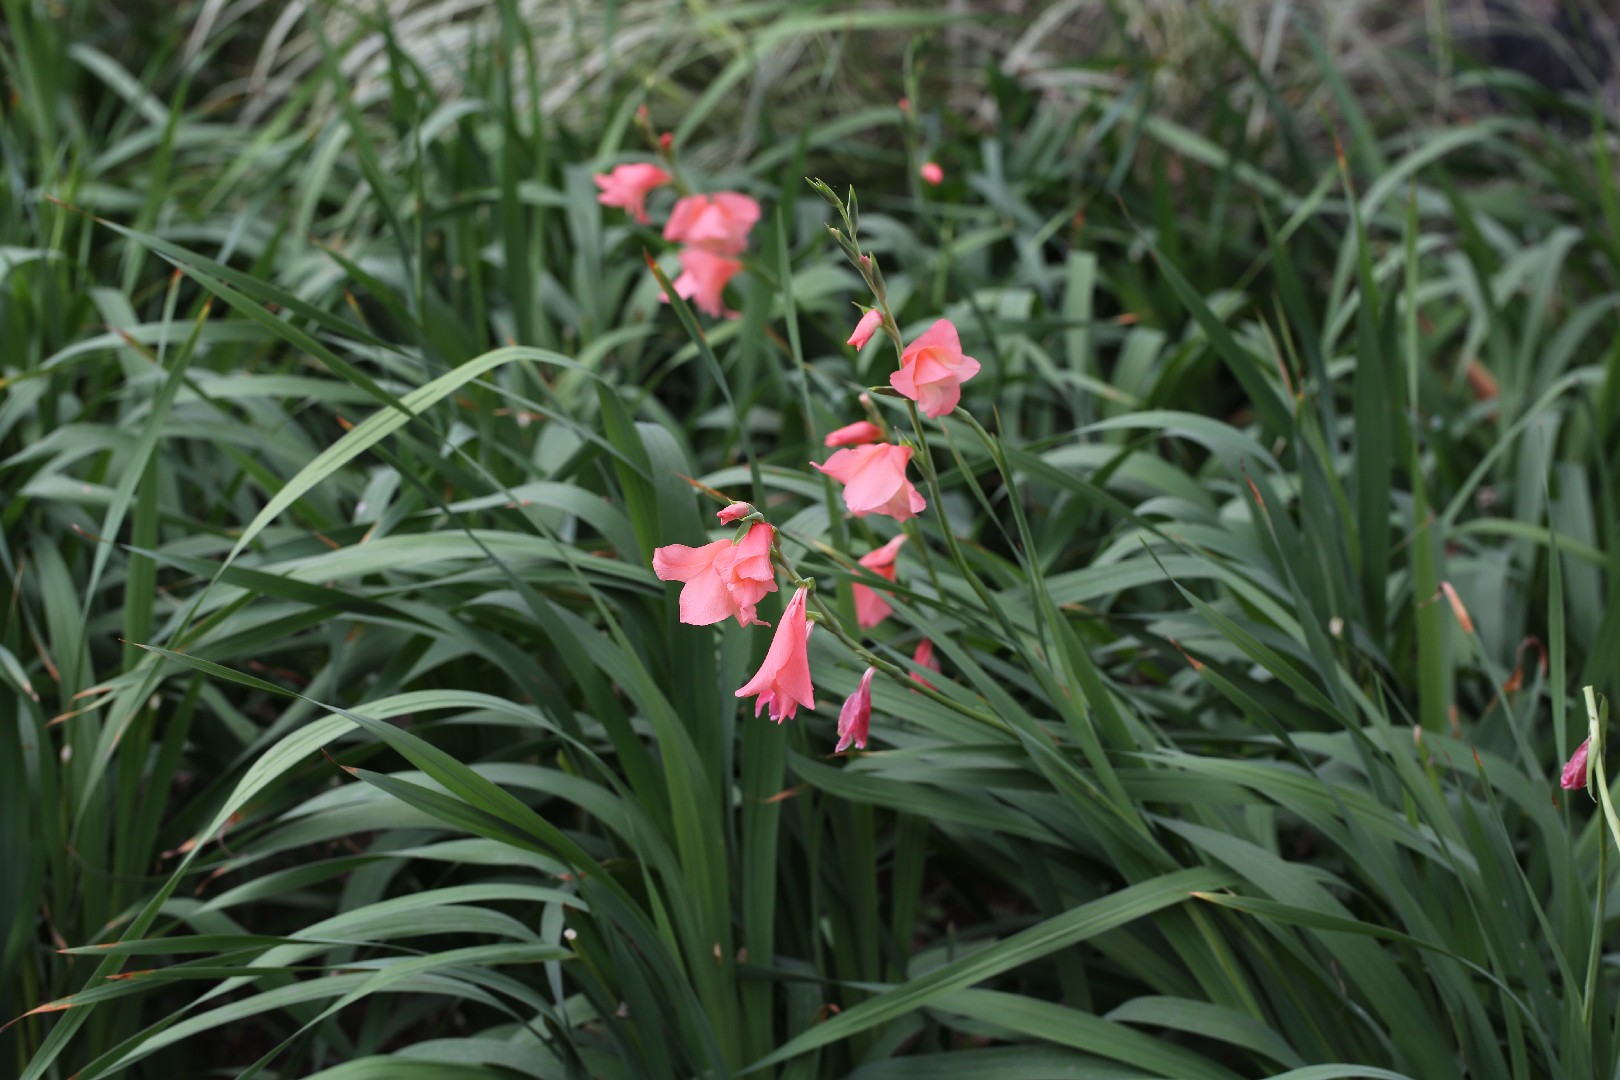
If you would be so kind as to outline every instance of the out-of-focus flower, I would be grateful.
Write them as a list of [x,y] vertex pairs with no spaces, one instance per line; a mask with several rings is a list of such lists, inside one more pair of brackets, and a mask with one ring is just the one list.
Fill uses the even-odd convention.
[[646,196],[653,190],[671,181],[671,175],[656,165],[646,163],[620,164],[607,174],[595,174],[593,178],[600,191],[597,201],[604,206],[625,208],[638,223],[646,224],[649,220],[645,207]]

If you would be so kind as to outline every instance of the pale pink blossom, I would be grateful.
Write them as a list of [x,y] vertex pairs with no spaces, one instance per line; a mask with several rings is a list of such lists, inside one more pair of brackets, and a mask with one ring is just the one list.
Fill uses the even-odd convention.
[[882,429],[870,421],[857,421],[829,433],[824,440],[824,445],[830,448],[842,446],[857,445],[883,441],[884,434]]
[[950,321],[941,318],[903,350],[900,368],[891,374],[890,385],[906,397],[916,401],[927,416],[937,417],[954,410],[960,400],[960,385],[980,372],[980,362],[963,354],[957,329]]
[[761,216],[760,205],[753,199],[737,192],[721,192],[711,195],[690,195],[677,200],[662,235],[667,240],[705,249],[721,255],[735,255],[746,249],[749,231]]
[[799,706],[814,710],[814,691],[808,662],[807,643],[810,629],[806,612],[807,589],[800,587],[794,594],[780,620],[761,668],[751,680],[734,693],[738,697],[757,695],[755,716],[768,707],[770,718],[779,723],[794,717]]
[[881,311],[877,309],[867,310],[861,318],[846,343],[858,349],[862,348],[882,325],[883,319]]
[[906,467],[914,451],[888,442],[840,449],[824,464],[810,463],[818,470],[844,484],[843,498],[850,512],[858,517],[874,513],[884,514],[899,520],[910,518],[926,508],[926,502],[906,476]]
[[738,313],[725,307],[722,296],[724,288],[731,278],[743,269],[741,262],[699,247],[685,247],[679,254],[682,272],[673,283],[676,293],[683,298],[691,300],[699,310],[713,317],[736,318]]
[[685,583],[680,595],[680,621],[692,625],[711,625],[734,615],[741,627],[760,622],[754,606],[767,594],[776,590],[775,574],[769,557],[775,529],[763,522],[754,524],[740,541],[723,540],[695,548],[676,544],[655,549],[652,566],[658,579]]
[[[884,594],[860,583],[852,583],[852,594],[858,625],[864,629],[870,629],[880,624],[893,610]],[[858,560],[859,564],[873,573],[890,581],[895,581],[897,576],[896,562],[899,550],[908,538],[903,532]]]
[[852,743],[856,748],[865,749],[868,740],[871,709],[871,684],[876,668],[868,667],[860,680],[857,690],[846,699],[840,710],[837,730],[840,737],[834,751],[842,754]]
[[599,188],[598,202],[605,206],[625,208],[638,223],[646,224],[649,220],[645,207],[645,199],[651,191],[671,181],[671,175],[656,165],[646,163],[620,164],[607,174],[596,174],[592,177]]

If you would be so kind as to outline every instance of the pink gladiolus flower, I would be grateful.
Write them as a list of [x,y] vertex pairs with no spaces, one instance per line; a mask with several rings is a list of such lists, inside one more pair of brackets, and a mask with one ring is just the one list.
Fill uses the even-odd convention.
[[1587,766],[1590,738],[1580,744],[1563,768],[1560,782],[1563,789],[1572,790],[1586,787],[1588,782],[1587,777]]
[[917,402],[928,417],[938,417],[953,410],[960,400],[960,385],[978,373],[981,367],[978,361],[963,354],[957,330],[949,320],[941,319],[903,350],[900,369],[890,375],[891,386],[905,396]]
[[880,310],[873,309],[866,312],[861,318],[846,343],[858,349],[862,348],[882,325],[883,318]]
[[929,161],[921,165],[919,169],[919,176],[930,185],[937,186],[943,182],[944,174],[942,167],[935,162]]
[[749,682],[735,692],[736,697],[757,695],[755,716],[768,706],[770,718],[779,723],[792,718],[801,704],[810,710],[815,708],[807,648],[810,627],[806,614],[807,589],[801,587],[794,594],[783,614],[761,668]]
[[733,192],[721,192],[711,195],[690,195],[677,200],[662,236],[667,240],[705,249],[721,255],[735,255],[746,249],[749,231],[761,216],[759,204],[748,196]]
[[734,502],[717,512],[716,516],[723,524],[730,524],[754,512],[752,504],[745,502]]
[[[673,283],[676,293],[685,299],[690,299],[699,310],[713,317],[737,318],[737,313],[726,308],[723,302],[722,293],[728,281],[742,269],[741,262],[699,247],[683,248],[679,256],[683,272]],[[666,294],[662,300],[669,300]]]
[[[937,672],[941,671],[940,663],[934,658],[934,648],[930,639],[924,638],[916,648],[912,660],[915,665]],[[932,682],[913,672],[910,677],[930,689],[937,689]]]
[[637,222],[645,224],[649,221],[645,208],[645,199],[650,191],[671,181],[671,176],[659,166],[645,163],[617,165],[609,174],[594,174],[593,180],[601,190],[597,200],[603,205],[623,208],[630,212]]
[[905,471],[912,454],[911,448],[887,443],[839,449],[825,464],[810,463],[815,468],[845,485],[843,495],[847,507],[855,517],[879,512],[903,521],[926,509],[926,501],[906,477]]
[[842,446],[865,444],[884,441],[884,434],[881,428],[869,421],[858,421],[829,433],[824,440],[824,445],[830,448]]
[[839,714],[838,727],[839,741],[834,751],[842,754],[851,744],[865,750],[868,736],[871,708],[871,682],[876,669],[869,666],[863,675],[856,691],[845,700]]
[[765,595],[776,590],[775,574],[769,557],[775,529],[763,522],[754,524],[740,542],[721,540],[696,548],[676,544],[658,548],[653,554],[653,569],[660,580],[685,582],[680,597],[680,621],[692,625],[711,625],[734,615],[741,627],[760,622],[754,607]]
[[[852,593],[858,625],[865,630],[879,625],[891,612],[892,607],[881,593],[865,585],[852,583]],[[908,537],[903,533],[858,560],[859,565],[890,581],[896,580],[897,572],[896,561],[899,550]]]

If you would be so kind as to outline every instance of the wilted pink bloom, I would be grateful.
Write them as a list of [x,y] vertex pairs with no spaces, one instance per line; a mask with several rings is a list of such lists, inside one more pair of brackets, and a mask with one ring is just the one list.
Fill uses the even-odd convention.
[[919,169],[919,176],[930,185],[937,186],[943,182],[944,174],[942,167],[935,162],[929,161],[921,165]]
[[941,318],[902,351],[901,367],[890,375],[891,386],[905,396],[917,402],[927,417],[938,417],[953,410],[960,400],[960,385],[978,373],[980,366],[978,361],[963,354],[957,330],[950,321]]
[[794,594],[783,614],[761,668],[749,682],[735,692],[736,697],[756,696],[756,716],[768,706],[770,718],[779,723],[792,718],[800,705],[814,710],[813,687],[808,663],[807,644],[810,628],[806,614],[807,589],[800,587]]
[[754,512],[752,504],[745,502],[734,502],[717,512],[716,516],[723,524],[730,524]]
[[907,478],[905,471],[912,454],[911,448],[887,443],[839,449],[825,464],[810,463],[815,468],[845,485],[843,495],[847,508],[857,517],[873,513],[885,514],[899,520],[910,518],[926,508],[926,502]]
[[676,293],[683,298],[691,300],[699,310],[713,317],[736,317],[737,313],[726,308],[722,296],[725,284],[743,268],[741,262],[699,247],[685,247],[679,254],[682,272],[673,283]]
[[[880,624],[892,611],[892,607],[882,593],[859,583],[852,583],[852,593],[858,625],[865,630]],[[858,560],[859,565],[890,581],[896,580],[897,574],[896,560],[900,548],[908,537],[903,533]]]
[[652,566],[659,580],[685,582],[680,597],[680,621],[692,625],[709,625],[734,615],[742,627],[758,622],[755,606],[765,595],[776,590],[775,574],[769,557],[775,529],[763,522],[754,524],[740,542],[721,540],[696,548],[676,544],[655,549]]
[[837,730],[840,738],[834,752],[842,753],[852,744],[858,748],[865,749],[869,732],[871,705],[871,682],[876,669],[869,666],[863,675],[856,691],[845,700],[839,714]]
[[630,212],[637,222],[645,224],[649,219],[645,210],[645,199],[650,191],[671,181],[670,175],[660,167],[646,163],[617,165],[609,174],[594,174],[593,180],[601,190],[597,200],[603,205],[623,208]]
[[720,192],[712,195],[692,195],[681,198],[676,202],[663,233],[664,239],[706,249],[720,255],[735,255],[746,249],[749,231],[761,216],[759,204],[752,198],[735,192]]
[[[930,639],[924,638],[916,648],[912,660],[915,665],[937,672],[941,670],[940,664],[934,657],[934,648]],[[930,689],[937,689],[934,684],[913,671],[910,677]]]
[[869,421],[859,421],[835,430],[827,435],[823,444],[829,448],[842,446],[863,444],[883,441],[884,434],[881,428]]
[[876,309],[866,311],[845,343],[858,349],[862,348],[879,328],[882,324],[883,318],[881,311]]
[[1587,787],[1589,739],[1580,744],[1563,768],[1560,782],[1563,789],[1571,790]]

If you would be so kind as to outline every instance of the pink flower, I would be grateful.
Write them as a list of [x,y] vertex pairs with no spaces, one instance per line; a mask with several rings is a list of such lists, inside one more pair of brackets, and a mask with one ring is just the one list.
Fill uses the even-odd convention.
[[881,443],[837,450],[825,464],[809,463],[815,468],[845,485],[843,495],[847,508],[856,517],[878,512],[903,521],[924,510],[927,503],[907,478],[905,472],[912,454],[911,448],[888,443]]
[[665,240],[683,243],[722,255],[735,255],[746,249],[748,233],[761,216],[759,204],[748,196],[733,192],[720,192],[713,195],[690,195],[677,200],[663,233]]
[[[726,283],[742,269],[741,262],[699,247],[686,247],[679,254],[682,272],[673,283],[676,293],[683,298],[691,300],[699,310],[713,317],[735,318],[738,314],[724,307],[722,296]],[[662,300],[668,301],[667,293]]]
[[862,348],[882,325],[883,319],[881,311],[877,309],[867,310],[861,318],[846,343],[858,349]]
[[[912,660],[915,665],[937,672],[941,670],[940,664],[934,657],[934,648],[930,639],[924,638],[916,648]],[[938,689],[932,683],[913,671],[910,677],[930,689]]]
[[858,421],[829,433],[824,440],[824,445],[830,448],[849,445],[857,445],[883,441],[884,434],[881,428],[869,421]]
[[1563,768],[1560,782],[1563,789],[1572,790],[1586,787],[1588,783],[1587,774],[1589,769],[1587,764],[1590,738],[1580,744]]
[[775,529],[763,522],[754,524],[740,542],[721,540],[696,548],[676,544],[654,550],[653,569],[660,580],[685,582],[680,597],[680,621],[692,625],[711,625],[734,615],[741,627],[760,622],[754,607],[765,595],[776,590],[775,574],[769,557]]
[[927,161],[919,167],[919,176],[930,185],[937,186],[943,182],[944,174],[942,167],[934,161]]
[[851,744],[865,750],[868,736],[871,708],[871,682],[876,669],[869,666],[863,675],[856,691],[845,700],[840,711],[837,730],[840,738],[834,752],[842,754]]
[[734,502],[717,512],[716,516],[723,524],[730,524],[754,512],[752,504],[745,502]]
[[978,373],[980,366],[978,361],[963,354],[957,330],[949,320],[941,319],[903,350],[900,369],[891,374],[890,385],[904,396],[917,402],[928,417],[938,417],[953,410],[960,400],[960,385]]
[[797,590],[784,611],[761,668],[749,682],[735,692],[736,697],[756,696],[756,716],[768,706],[770,718],[779,723],[792,718],[801,704],[810,710],[815,708],[807,648],[810,627],[806,615],[807,590],[801,587]]
[[[892,608],[882,593],[859,583],[852,583],[852,593],[858,625],[865,630],[879,625],[891,612]],[[897,570],[895,564],[899,550],[908,537],[902,533],[858,560],[859,565],[890,581],[896,580]]]
[[645,224],[649,221],[645,208],[645,199],[650,191],[671,181],[671,176],[663,169],[653,164],[635,163],[616,166],[609,174],[594,174],[593,180],[601,190],[597,200],[603,205],[623,208],[630,212],[637,222]]

